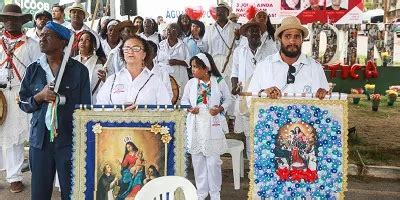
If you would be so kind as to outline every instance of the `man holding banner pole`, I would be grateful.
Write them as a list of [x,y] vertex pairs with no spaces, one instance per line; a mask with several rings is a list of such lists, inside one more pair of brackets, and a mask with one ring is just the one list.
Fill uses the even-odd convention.
[[310,94],[322,100],[329,91],[329,87],[322,65],[312,58],[301,53],[301,49],[304,38],[306,38],[309,33],[308,29],[302,26],[299,19],[293,15],[282,20],[282,25],[275,31],[275,38],[278,38],[281,45],[281,51],[269,56],[264,60],[258,64],[253,74],[252,80],[250,82],[248,92],[258,92],[260,97],[263,92],[270,98],[277,98],[281,97],[283,93],[302,94]]
[[[215,7],[216,17],[217,15],[216,23],[207,27],[203,40],[207,44],[208,48],[208,52],[213,58],[218,69],[221,73],[231,91],[231,86],[230,77],[232,69],[231,63],[232,63],[233,52],[235,47],[239,45],[240,37],[239,29],[240,25],[228,20],[228,17],[232,10],[230,6],[226,2],[221,2]],[[233,131],[234,115],[234,105],[231,105],[227,110],[227,114],[229,118],[228,125],[230,127],[230,131]]]
[[[87,68],[79,62],[69,57],[72,46],[72,42],[73,38],[70,31],[63,26],[54,22],[48,22],[41,33],[40,40],[40,48],[44,55],[35,62],[28,66],[26,73],[21,85],[20,92],[20,108],[27,113],[33,113],[31,122],[30,141],[29,159],[32,173],[31,200],[50,200],[52,194],[54,177],[57,170],[61,188],[61,199],[70,199],[72,175],[72,141],[73,119],[72,115],[76,104],[91,104],[91,99],[89,77]],[[68,47],[64,50],[68,43]]]

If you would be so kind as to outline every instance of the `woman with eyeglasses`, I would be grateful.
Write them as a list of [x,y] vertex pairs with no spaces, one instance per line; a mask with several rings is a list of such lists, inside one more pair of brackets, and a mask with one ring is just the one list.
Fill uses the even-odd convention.
[[[187,68],[189,67],[188,62],[189,64],[190,56],[189,51],[187,47],[179,37],[180,30],[179,26],[175,23],[171,23],[167,28],[167,39],[163,40],[159,45],[158,57],[158,61],[162,66],[168,68],[169,74],[173,76],[176,80],[178,82],[179,88],[183,89],[189,79],[188,74]],[[181,97],[182,93],[178,96]]]
[[73,59],[77,60],[83,64],[88,68],[91,87],[92,100],[92,104],[97,103],[95,98],[98,91],[101,87],[106,78],[106,71],[102,69],[105,62],[105,58],[101,56],[96,55],[96,39],[94,35],[89,31],[83,31],[81,35],[79,36],[78,41],[78,46],[79,54]]
[[152,60],[152,53],[148,44],[143,38],[135,35],[125,40],[121,46],[120,53],[124,63],[124,67],[120,71],[109,77],[107,79],[97,95],[97,104],[106,105],[114,104],[145,105],[170,105],[171,101],[167,89],[159,77],[155,75],[146,67]]

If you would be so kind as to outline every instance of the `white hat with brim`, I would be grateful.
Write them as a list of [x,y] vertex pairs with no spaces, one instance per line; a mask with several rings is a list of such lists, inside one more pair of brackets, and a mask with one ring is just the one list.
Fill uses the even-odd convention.
[[227,9],[229,12],[230,14],[232,11],[232,10],[230,6],[225,2],[222,2],[218,4],[217,7],[214,8],[217,8],[222,7]]
[[302,26],[300,21],[297,17],[293,16],[290,16],[283,19],[281,25],[275,32],[275,38],[278,38],[281,33],[286,30],[293,29],[297,29],[302,31],[303,33],[303,38],[305,38],[308,36],[309,32],[307,28],[303,26]]
[[84,12],[85,16],[84,20],[85,19],[89,17],[89,13],[85,10],[82,4],[80,3],[74,2],[76,3],[74,3],[70,6],[65,9],[66,16],[67,15],[69,16],[70,15],[70,11],[73,10],[79,10],[83,12]]

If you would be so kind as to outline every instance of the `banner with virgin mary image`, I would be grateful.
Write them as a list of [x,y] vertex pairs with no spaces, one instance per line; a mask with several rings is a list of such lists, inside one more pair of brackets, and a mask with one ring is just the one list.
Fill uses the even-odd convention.
[[347,137],[348,115],[347,100],[283,99],[275,99],[257,98],[252,100],[251,109],[251,144],[252,154],[250,160],[250,182],[249,199],[342,199],[347,183]]
[[169,110],[147,111],[143,110],[127,111],[96,111],[83,109],[75,111],[74,118],[74,127],[73,178],[73,186],[72,199],[93,200],[123,200],[134,199],[136,195],[145,184],[158,177],[170,175],[185,176],[186,165],[183,134],[184,128],[185,111]]

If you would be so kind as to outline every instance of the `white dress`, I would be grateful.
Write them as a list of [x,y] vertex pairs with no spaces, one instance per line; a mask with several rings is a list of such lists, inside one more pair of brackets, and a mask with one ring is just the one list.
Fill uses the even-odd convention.
[[[226,119],[223,113],[218,114],[214,116],[210,116],[209,109],[216,105],[221,106],[225,109],[232,103],[231,95],[225,82],[222,78],[218,78],[211,76],[209,83],[205,83],[196,78],[192,78],[186,85],[182,99],[182,105],[190,105],[193,107],[199,107],[199,113],[197,114],[188,113],[186,122],[187,130],[186,128],[187,145],[188,153],[195,154],[201,153],[206,156],[215,155],[220,155],[226,152],[227,146],[226,139],[224,134],[228,131]],[[207,92],[207,102],[205,103],[203,99],[199,100],[199,95],[202,94],[202,90]],[[212,86],[205,87],[204,84],[209,84]]]
[[[96,104],[96,98],[95,98],[98,92],[102,86],[103,84],[103,82],[101,81],[94,94],[92,94],[99,79],[97,74],[98,70],[104,69],[103,68],[103,66],[100,62],[97,55],[93,55],[84,63],[81,64],[83,64],[88,68],[91,88],[92,100],[92,104]],[[77,55],[74,59],[80,62],[81,62],[81,56],[79,55]]]
[[[9,147],[15,144],[22,144],[23,142],[28,140],[28,131],[29,119],[28,114],[21,110],[16,102],[16,97],[19,96],[20,81],[17,77],[14,71],[12,71],[12,77],[11,82],[7,80],[8,74],[10,73],[9,69],[6,69],[7,64],[5,63],[0,66],[0,84],[7,84],[7,88],[0,89],[3,93],[7,102],[7,114],[6,118],[4,122],[0,127],[0,146]],[[20,40],[24,42],[21,46],[16,49],[14,53],[14,57],[13,61],[22,79],[25,72],[26,67],[30,64],[35,61],[39,58],[41,54],[38,43],[31,38],[24,36]],[[6,59],[6,55],[1,44],[0,49],[0,63]],[[14,42],[17,40],[9,40],[3,35],[4,40],[12,41]],[[3,42],[0,40],[0,44]]]

